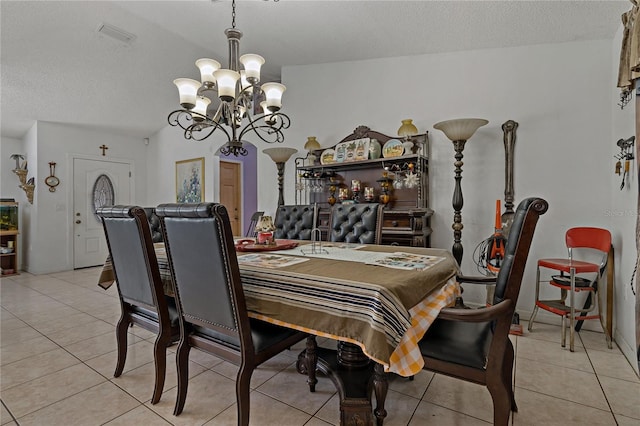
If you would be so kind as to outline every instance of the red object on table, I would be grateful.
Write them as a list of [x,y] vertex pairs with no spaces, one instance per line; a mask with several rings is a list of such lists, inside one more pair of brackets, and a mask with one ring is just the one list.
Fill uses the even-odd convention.
[[284,250],[294,248],[298,246],[299,242],[292,240],[287,240],[279,239],[275,240],[275,244],[268,245],[264,244],[257,244],[255,240],[251,239],[244,239],[236,242],[235,247],[237,252],[252,252],[271,251]]

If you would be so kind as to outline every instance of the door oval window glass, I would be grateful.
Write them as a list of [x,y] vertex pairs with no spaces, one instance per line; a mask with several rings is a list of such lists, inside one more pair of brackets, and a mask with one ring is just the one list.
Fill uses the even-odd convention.
[[[105,206],[112,206],[114,203],[115,197],[113,184],[110,178],[106,175],[102,173],[96,180],[93,186],[92,195],[93,209],[94,215],[98,208]],[[100,222],[100,218],[96,215],[96,219]]]

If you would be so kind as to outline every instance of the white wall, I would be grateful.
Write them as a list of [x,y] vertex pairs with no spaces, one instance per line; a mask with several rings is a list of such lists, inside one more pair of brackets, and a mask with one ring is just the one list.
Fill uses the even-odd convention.
[[[438,121],[455,118],[476,117],[490,120],[468,142],[465,148],[462,185],[465,202],[462,214],[464,227],[462,239],[465,251],[462,269],[467,274],[477,273],[472,257],[474,247],[493,232],[495,199],[504,199],[504,156],[502,123],[511,118],[519,123],[515,153],[515,201],[531,196],[541,196],[549,202],[549,212],[541,218],[532,248],[518,305],[522,318],[527,319],[534,303],[536,259],[565,256],[564,233],[568,227],[583,225],[607,227],[618,237],[631,229],[621,220],[612,220],[609,213],[614,207],[610,196],[614,188],[612,174],[612,106],[616,102],[612,88],[614,78],[611,61],[614,54],[611,40],[601,40],[416,56],[283,68],[283,83],[287,85],[286,110],[293,120],[286,139],[303,142],[310,135],[316,135],[323,147],[331,146],[362,124],[393,136],[404,118],[412,118],[420,131],[429,131],[431,142],[430,175],[430,207],[434,208],[432,246],[450,248],[452,244],[453,147],[444,135],[431,127]],[[616,306],[617,323],[633,321],[633,308]],[[465,300],[480,303],[484,302],[484,292],[466,288]],[[559,317],[540,313],[539,320],[559,323]],[[616,291],[622,295],[625,283],[617,279]],[[632,332],[625,327],[623,339],[632,341]],[[585,328],[598,329],[599,325],[592,321]],[[545,295],[552,296],[553,290],[545,288]],[[291,184],[287,189],[293,198]]]
[[[25,139],[25,149],[28,155],[29,165],[29,177],[35,176],[36,184],[33,207],[26,203],[26,212],[31,213],[23,223],[25,253],[23,267],[27,271],[37,274],[73,269],[73,248],[72,227],[73,215],[72,194],[73,184],[72,155],[80,155],[90,158],[128,159],[132,161],[135,184],[132,193],[132,203],[146,205],[147,171],[146,148],[142,139],[81,127],[39,121]],[[49,162],[56,162],[56,175],[61,181],[55,192],[50,192],[44,182],[44,178],[49,175]],[[109,147],[104,158],[99,148],[103,143]]]
[[[613,78],[611,86],[613,94],[612,109],[612,132],[609,140],[611,151],[609,161],[609,184],[611,195],[609,209],[605,212],[609,219],[609,228],[612,233],[615,256],[616,277],[615,308],[616,329],[615,338],[621,348],[629,360],[636,360],[630,363],[638,372],[635,313],[636,298],[632,293],[630,283],[636,260],[636,252],[635,229],[638,212],[637,208],[638,192],[637,159],[632,162],[626,186],[620,191],[622,177],[613,173],[616,160],[613,156],[620,153],[619,147],[614,143],[620,139],[626,139],[635,134],[635,123],[636,115],[635,98],[622,110],[617,106],[620,91],[616,88],[619,53],[622,37],[621,27],[612,43],[613,49],[611,63]],[[639,280],[635,278],[636,292]]]

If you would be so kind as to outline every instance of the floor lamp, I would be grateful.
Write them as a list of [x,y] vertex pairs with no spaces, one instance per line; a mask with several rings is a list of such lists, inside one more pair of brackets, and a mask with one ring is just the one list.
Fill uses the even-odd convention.
[[289,159],[292,155],[298,152],[298,150],[293,148],[279,147],[275,148],[268,148],[263,150],[263,154],[264,153],[270,156],[272,160],[276,163],[278,176],[278,189],[279,193],[278,202],[278,207],[285,204],[284,203],[283,187],[284,181],[284,172],[285,164]]
[[453,256],[460,266],[463,258],[463,247],[461,242],[461,238],[463,226],[462,221],[461,212],[463,205],[463,198],[461,186],[463,158],[463,151],[466,141],[475,133],[478,128],[487,124],[488,120],[480,119],[466,118],[443,121],[435,124],[434,128],[441,131],[453,142],[455,153],[455,187],[452,200],[452,204],[454,211],[454,222],[452,226],[454,233],[454,243],[452,249]]

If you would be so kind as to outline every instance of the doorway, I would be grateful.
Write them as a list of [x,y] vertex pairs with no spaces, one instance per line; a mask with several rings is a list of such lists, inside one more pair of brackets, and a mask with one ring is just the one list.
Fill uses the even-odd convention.
[[102,225],[95,213],[96,208],[104,205],[131,204],[131,189],[133,184],[131,176],[131,163],[124,161],[110,161],[79,158],[73,158],[73,165],[73,265],[74,269],[103,265],[108,255],[108,249]]
[[220,203],[224,205],[228,212],[231,224],[233,235],[238,236],[243,235],[242,230],[242,202],[241,179],[242,174],[241,163],[224,161],[221,160],[219,165],[220,173]]

